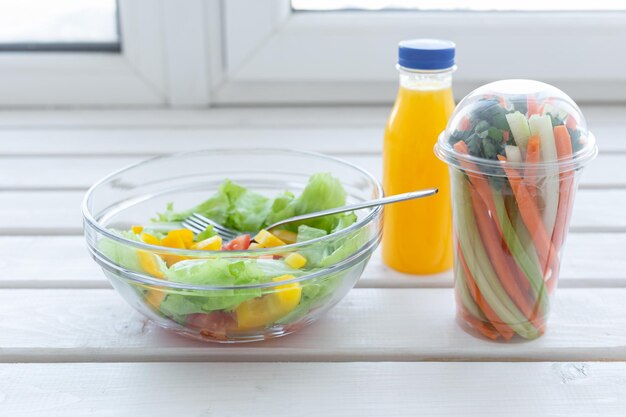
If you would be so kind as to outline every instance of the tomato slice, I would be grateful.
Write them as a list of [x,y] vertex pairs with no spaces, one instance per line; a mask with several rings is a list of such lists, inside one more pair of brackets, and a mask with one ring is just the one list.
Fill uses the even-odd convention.
[[228,331],[237,327],[237,323],[236,319],[232,313],[221,311],[215,311],[210,313],[199,313],[189,314],[186,319],[186,326],[199,332],[202,336],[210,338],[225,339]]
[[226,245],[223,248],[223,250],[247,250],[249,247],[251,242],[251,238],[249,234],[245,234],[239,236],[232,240]]

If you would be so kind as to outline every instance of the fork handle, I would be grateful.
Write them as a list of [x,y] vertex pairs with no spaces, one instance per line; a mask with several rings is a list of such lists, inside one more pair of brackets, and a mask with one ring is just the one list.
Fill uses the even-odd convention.
[[268,230],[290,223],[335,214],[388,204],[410,200],[429,196],[437,194],[438,190],[437,188],[432,188],[394,195],[387,197],[339,207],[292,217],[275,223],[265,228]]

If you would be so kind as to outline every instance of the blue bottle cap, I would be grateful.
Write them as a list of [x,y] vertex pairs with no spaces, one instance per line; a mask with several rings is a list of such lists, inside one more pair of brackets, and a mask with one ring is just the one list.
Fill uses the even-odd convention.
[[418,70],[441,70],[450,68],[455,65],[455,43],[447,40],[429,39],[414,39],[401,41],[398,46],[398,63],[401,67]]

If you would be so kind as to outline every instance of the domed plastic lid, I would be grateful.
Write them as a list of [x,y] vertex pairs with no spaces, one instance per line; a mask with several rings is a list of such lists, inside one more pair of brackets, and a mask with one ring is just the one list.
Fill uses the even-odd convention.
[[558,166],[561,172],[576,169],[587,163],[597,155],[597,148],[594,136],[588,130],[585,118],[576,103],[562,91],[545,83],[529,80],[502,80],[485,85],[473,91],[459,103],[449,121],[446,129],[440,136],[434,150],[438,157],[449,164],[465,170],[487,172],[492,175],[505,175],[500,168],[503,164],[510,164],[522,168],[531,162],[535,168]]

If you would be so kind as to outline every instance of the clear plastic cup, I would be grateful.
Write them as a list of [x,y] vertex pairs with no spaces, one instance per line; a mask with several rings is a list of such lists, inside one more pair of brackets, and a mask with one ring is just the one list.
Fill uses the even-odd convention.
[[581,112],[572,99],[553,86],[531,80],[505,80],[486,85],[474,91],[461,101],[435,147],[435,154],[450,166],[455,258],[454,267],[457,320],[466,331],[493,341],[535,340],[545,332],[552,296],[557,285],[563,251],[579,177],[584,166],[597,155],[597,146]]

